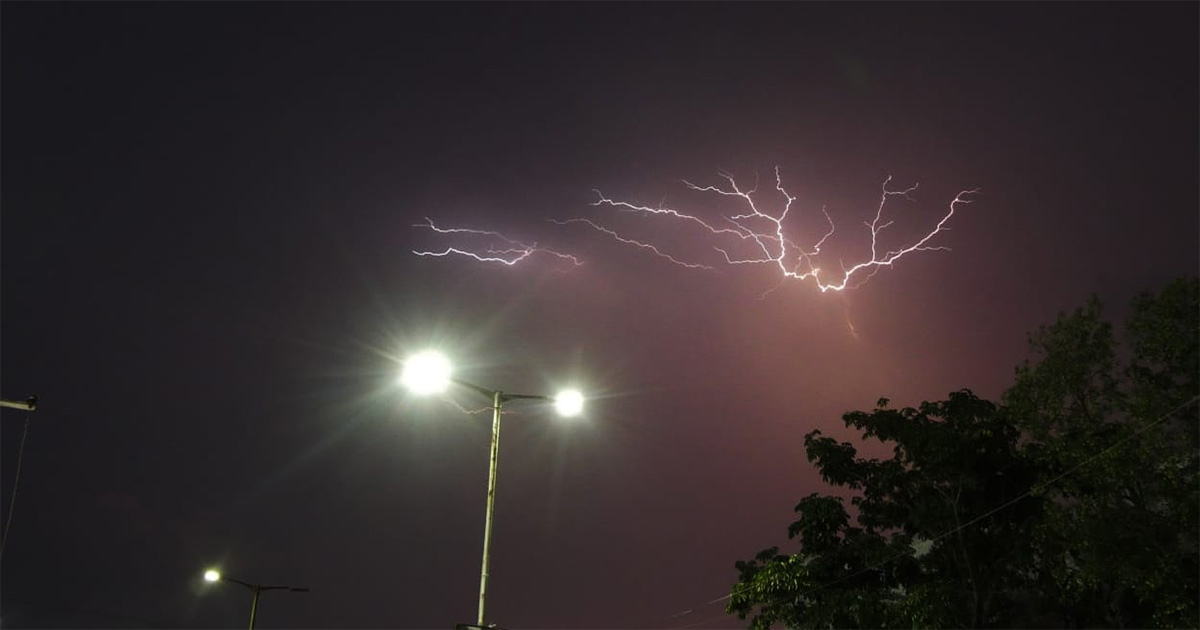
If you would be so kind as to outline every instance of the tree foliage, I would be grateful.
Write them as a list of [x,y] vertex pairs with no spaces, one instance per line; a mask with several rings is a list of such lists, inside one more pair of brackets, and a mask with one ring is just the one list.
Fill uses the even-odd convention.
[[882,398],[873,411],[845,413],[845,425],[892,446],[891,458],[863,458],[854,445],[812,432],[804,437],[807,455],[825,481],[849,497],[849,512],[843,495],[811,494],[795,505],[799,518],[787,528],[799,548],[789,555],[774,547],[735,565],[739,575],[726,608],[754,628],[901,627],[1197,627],[1200,623],[1197,543],[1200,538],[1200,420],[1195,399],[1200,392],[1200,280],[1187,277],[1134,300],[1121,346],[1096,299],[1029,336],[1035,359],[1018,368],[1015,382],[998,406],[964,390],[914,408],[894,409]]
[[1197,547],[1200,506],[1200,420],[1195,399],[1200,390],[1200,283],[1196,278],[1175,280],[1158,294],[1139,294],[1125,327],[1125,346],[1118,347],[1097,299],[1030,337],[1032,346],[1040,358],[1017,369],[1017,380],[1004,399],[1019,427],[1029,436],[1024,455],[1040,469],[1038,494],[1047,500],[1033,540],[1039,557],[1038,575],[1050,596],[1064,605],[1068,622],[1083,627],[1198,627],[1200,587]]

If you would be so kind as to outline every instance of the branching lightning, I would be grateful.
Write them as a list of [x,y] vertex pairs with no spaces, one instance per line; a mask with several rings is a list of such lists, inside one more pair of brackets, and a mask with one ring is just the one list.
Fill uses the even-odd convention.
[[620,236],[618,233],[613,230],[603,227],[588,219],[582,218],[576,218],[565,220],[551,220],[551,222],[560,225],[568,225],[574,223],[582,223],[623,243],[634,245],[651,251],[656,255],[678,265],[689,268],[695,268],[712,269],[711,266],[701,264],[684,262],[677,259],[670,255],[663,252],[656,246]]
[[[591,205],[652,216],[661,216],[698,225],[714,237],[750,246],[751,254],[740,256],[731,255],[731,246],[719,242],[712,246],[728,265],[764,264],[775,266],[781,274],[781,279],[812,280],[822,292],[843,290],[861,285],[884,267],[889,267],[902,257],[913,252],[948,251],[948,246],[930,244],[937,235],[950,229],[947,224],[960,205],[971,203],[970,196],[979,190],[966,190],[958,193],[934,228],[912,243],[900,248],[880,251],[879,235],[894,222],[884,220],[884,211],[889,199],[897,196],[912,200],[910,195],[917,189],[917,185],[901,190],[889,190],[890,176],[883,183],[881,196],[872,221],[863,223],[870,233],[870,256],[848,267],[839,261],[840,271],[831,271],[818,265],[822,247],[835,233],[836,227],[826,208],[821,209],[829,229],[806,246],[798,244],[796,239],[788,234],[785,225],[796,198],[784,188],[778,167],[776,168],[774,190],[782,200],[782,208],[773,213],[760,208],[758,185],[745,191],[729,173],[718,173],[728,184],[702,186],[683,180],[689,190],[735,198],[742,207],[739,214],[723,217],[728,227],[719,227],[699,217],[670,208],[642,206],[610,199],[598,191],[599,199]],[[587,221],[594,228],[624,242],[650,248],[658,255],[686,267],[711,267],[701,263],[682,262],[650,245],[617,236],[614,232]]]
[[458,402],[449,396],[442,396],[440,400],[456,408],[465,415],[476,415],[493,411],[491,405],[475,408],[468,408]]
[[539,247],[537,243],[527,244],[511,239],[498,232],[464,228],[440,228],[427,216],[424,223],[412,226],[427,228],[439,234],[465,234],[477,237],[489,237],[503,241],[501,246],[491,245],[480,251],[449,247],[442,251],[428,251],[414,250],[413,253],[419,256],[445,257],[452,254],[464,256],[486,263],[497,263],[512,266],[537,253],[550,255],[569,262],[576,267],[583,263],[575,256],[546,248]]
[[[822,249],[838,230],[825,207],[820,208],[826,225],[816,238],[804,238],[796,232],[794,222],[796,196],[787,191],[777,166],[774,171],[774,187],[760,192],[757,180],[752,188],[744,189],[729,172],[717,172],[724,183],[719,185],[698,185],[686,180],[682,182],[690,191],[730,198],[737,204],[736,212],[714,221],[661,205],[652,207],[609,198],[597,190],[598,199],[591,206],[656,219],[664,223],[685,223],[706,232],[715,261],[687,260],[684,256],[668,252],[666,247],[645,236],[632,237],[617,231],[598,218],[574,218],[550,221],[562,227],[581,225],[621,243],[647,251],[673,264],[690,269],[713,269],[718,265],[766,265],[778,269],[780,281],[769,293],[790,280],[811,280],[821,292],[839,292],[862,285],[882,269],[891,266],[905,256],[918,252],[949,251],[948,247],[935,243],[935,237],[951,228],[947,225],[961,205],[970,203],[978,189],[959,191],[934,227],[904,246],[888,250],[881,243],[880,235],[895,222],[884,218],[885,209],[892,198],[902,197],[910,201],[918,185],[902,189],[890,189],[891,175],[883,181],[878,205],[871,220],[862,222],[871,240],[860,258],[850,266],[838,259],[837,269],[822,265]],[[478,261],[512,266],[538,253],[549,255],[577,266],[583,263],[576,256],[514,240],[498,232],[463,228],[440,228],[427,218],[425,223],[415,225],[443,235],[466,236],[468,244],[484,238],[492,239],[492,244],[482,249],[461,245],[440,251],[414,251],[416,255],[442,257],[453,254],[472,258]],[[777,206],[769,211],[763,206],[764,202]]]

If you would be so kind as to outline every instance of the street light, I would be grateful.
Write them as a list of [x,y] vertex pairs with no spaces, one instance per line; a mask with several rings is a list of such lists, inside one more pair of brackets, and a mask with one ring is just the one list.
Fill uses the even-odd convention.
[[258,601],[262,592],[274,590],[284,590],[294,592],[307,592],[310,590],[306,587],[297,587],[281,585],[268,585],[248,583],[237,579],[224,576],[218,570],[210,569],[205,571],[204,576],[204,580],[210,583],[221,582],[231,582],[242,586],[252,591],[253,595],[252,603],[249,622],[249,630],[254,630]]
[[416,354],[405,361],[400,382],[416,394],[428,394],[439,393],[445,390],[451,378],[451,365],[444,355],[434,351],[427,351]]
[[478,626],[484,626],[485,611],[497,472],[498,444],[503,403],[514,400],[533,400],[553,402],[559,414],[566,417],[577,416],[583,411],[584,397],[577,389],[564,390],[554,397],[542,395],[507,393],[482,387],[454,377],[450,362],[441,354],[435,351],[424,351],[412,356],[404,362],[400,378],[401,383],[417,394],[441,393],[452,383],[476,392],[492,401],[493,418],[486,514],[477,622]]

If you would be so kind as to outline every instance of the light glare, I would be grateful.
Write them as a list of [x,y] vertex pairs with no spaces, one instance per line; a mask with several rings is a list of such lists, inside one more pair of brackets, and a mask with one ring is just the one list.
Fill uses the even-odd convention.
[[570,417],[579,415],[582,411],[584,403],[584,399],[582,393],[577,390],[572,389],[560,392],[555,399],[555,407],[560,416]]
[[403,385],[414,393],[421,395],[440,393],[445,390],[450,381],[451,373],[451,366],[447,358],[437,351],[424,351],[409,358],[404,363],[400,380]]
[[220,572],[215,570],[210,569],[204,573],[204,577],[205,581],[210,582],[215,582],[220,580],[221,576]]

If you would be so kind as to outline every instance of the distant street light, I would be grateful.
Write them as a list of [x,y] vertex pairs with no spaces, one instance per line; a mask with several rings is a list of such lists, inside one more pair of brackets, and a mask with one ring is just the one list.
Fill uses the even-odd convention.
[[493,418],[486,514],[477,622],[478,626],[485,627],[485,611],[497,472],[498,444],[503,403],[513,400],[533,400],[553,402],[558,414],[567,417],[577,416],[583,411],[584,397],[577,389],[563,390],[555,397],[529,394],[512,394],[486,388],[453,377],[451,364],[442,354],[435,351],[425,351],[414,355],[404,362],[400,378],[401,383],[417,394],[441,393],[452,383],[478,393],[492,401]]
[[310,590],[306,587],[296,587],[281,585],[266,585],[249,583],[222,575],[218,570],[210,569],[205,571],[204,576],[204,580],[209,583],[222,582],[231,582],[242,586],[252,591],[253,595],[249,623],[249,630],[254,630],[259,597],[262,592],[274,590],[285,590],[295,592],[307,592]]

